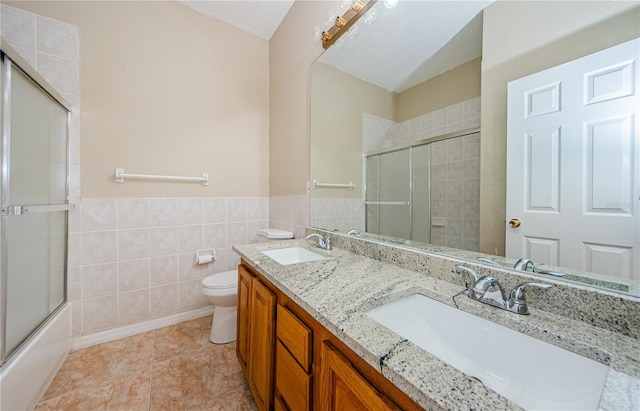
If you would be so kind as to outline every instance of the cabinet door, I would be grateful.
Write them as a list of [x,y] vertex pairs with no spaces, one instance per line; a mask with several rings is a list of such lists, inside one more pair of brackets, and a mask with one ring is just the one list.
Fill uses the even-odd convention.
[[238,296],[237,319],[237,334],[236,351],[238,359],[246,375],[247,373],[247,364],[249,349],[250,310],[251,286],[253,276],[241,264],[238,268]]
[[369,410],[373,411],[392,410],[400,410],[366,381],[343,355],[329,343],[325,342],[322,345],[321,366],[320,409],[329,411],[348,410]]
[[251,302],[249,352],[248,366],[250,387],[259,410],[268,410],[271,404],[273,383],[275,326],[274,321],[274,314],[276,299],[275,295],[260,282],[257,278],[253,278],[251,288]]

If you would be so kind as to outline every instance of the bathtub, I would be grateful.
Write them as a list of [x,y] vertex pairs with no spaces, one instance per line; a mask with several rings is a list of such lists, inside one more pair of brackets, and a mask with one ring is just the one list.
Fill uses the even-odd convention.
[[0,409],[4,411],[31,410],[36,406],[38,402],[69,353],[71,342],[71,306],[67,302],[47,320],[29,339],[0,369]]

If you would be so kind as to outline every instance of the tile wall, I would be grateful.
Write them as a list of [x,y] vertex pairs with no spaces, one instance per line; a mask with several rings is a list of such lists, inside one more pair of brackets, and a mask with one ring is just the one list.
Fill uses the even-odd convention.
[[[83,198],[75,211],[70,214],[69,225],[68,298],[73,308],[73,335],[85,335],[121,326],[174,314],[207,305],[201,294],[201,280],[211,274],[236,268],[240,258],[231,250],[232,245],[257,242],[257,229],[269,226],[269,201],[267,197],[227,198]],[[205,265],[196,265],[194,261],[196,249],[215,248],[216,262]]]
[[354,228],[365,232],[365,213],[364,204],[362,199],[328,198],[310,198],[311,208],[310,225],[314,227],[319,227],[328,230],[337,230],[344,232]]
[[[445,246],[473,251],[478,251],[479,245],[480,161],[480,134],[435,142],[431,146],[431,214],[432,218],[431,237],[432,244]],[[444,226],[433,226],[433,220],[436,216],[443,218]]]
[[480,96],[402,122],[398,123],[366,113],[363,116],[363,152],[368,153],[400,146],[407,146],[424,139],[480,126]]
[[310,206],[309,197],[300,195],[298,196],[274,196],[269,198],[269,223],[270,227],[286,230],[293,232],[295,238],[304,238],[305,229],[309,224]]
[[0,33],[3,39],[63,97],[71,107],[71,118],[69,134],[70,174],[70,201],[74,202],[80,195],[79,116],[79,38],[78,27],[5,5],[0,5]]

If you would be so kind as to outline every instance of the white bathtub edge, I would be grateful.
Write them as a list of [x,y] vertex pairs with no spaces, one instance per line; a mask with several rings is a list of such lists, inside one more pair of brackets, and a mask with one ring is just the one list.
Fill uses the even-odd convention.
[[67,357],[71,346],[71,309],[68,303],[65,303],[60,310],[49,319],[41,328],[0,370],[0,410],[33,410]]

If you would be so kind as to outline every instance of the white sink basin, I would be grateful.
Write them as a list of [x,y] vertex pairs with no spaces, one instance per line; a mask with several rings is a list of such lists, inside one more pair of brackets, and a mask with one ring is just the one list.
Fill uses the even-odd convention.
[[366,312],[371,318],[466,374],[480,380],[487,386],[527,410],[597,410],[608,373],[608,366],[465,312],[419,294],[414,294]]
[[264,251],[261,252],[282,265],[288,265],[312,261],[323,260],[325,257],[301,247],[290,247]]

